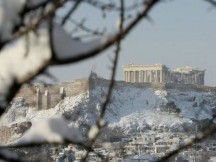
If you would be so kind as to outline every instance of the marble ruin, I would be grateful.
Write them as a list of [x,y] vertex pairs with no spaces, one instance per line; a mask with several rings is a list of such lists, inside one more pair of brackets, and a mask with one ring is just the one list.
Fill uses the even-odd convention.
[[162,64],[146,65],[139,65],[129,64],[123,66],[124,77],[124,81],[126,82],[130,82],[135,83],[141,82],[160,83],[168,83],[187,84],[204,85],[204,81],[205,69],[196,68],[188,67],[189,66],[178,68],[171,70],[166,66]]

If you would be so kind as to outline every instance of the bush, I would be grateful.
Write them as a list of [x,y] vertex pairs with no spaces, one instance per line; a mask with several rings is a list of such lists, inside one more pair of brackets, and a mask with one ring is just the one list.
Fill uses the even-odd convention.
[[175,104],[173,101],[168,102],[165,106],[165,111],[171,113],[180,113],[181,111]]

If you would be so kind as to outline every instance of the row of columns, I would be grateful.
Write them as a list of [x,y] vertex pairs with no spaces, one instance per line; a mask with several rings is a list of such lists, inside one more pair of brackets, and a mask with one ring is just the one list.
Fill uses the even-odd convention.
[[64,87],[60,87],[60,92],[59,97],[51,97],[50,93],[48,89],[44,90],[44,94],[43,94],[38,87],[36,90],[36,104],[37,110],[40,110],[45,109],[45,110],[50,108],[54,106],[52,105],[55,105],[55,103],[52,102],[56,102],[56,104],[59,102],[64,99],[65,95]]
[[191,84],[204,85],[204,74],[182,74],[176,73],[172,74],[172,73],[169,75],[166,76],[170,79],[167,80],[168,83],[176,83]]
[[194,74],[192,77],[192,82],[191,80],[192,84],[204,85],[204,74]]
[[127,82],[150,82],[163,83],[163,71],[161,70],[143,70],[139,71],[124,71],[124,80]]

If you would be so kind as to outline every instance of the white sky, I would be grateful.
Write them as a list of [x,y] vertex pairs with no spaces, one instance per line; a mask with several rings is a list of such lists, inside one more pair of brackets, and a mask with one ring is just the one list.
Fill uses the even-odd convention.
[[[168,67],[173,68],[181,66],[189,66],[203,68],[207,70],[205,79],[206,85],[216,86],[216,12],[216,8],[211,7],[207,2],[200,0],[174,0],[161,3],[153,9],[150,15],[153,20],[153,24],[145,20],[124,40],[118,68],[117,79],[121,81],[123,77],[122,72],[122,65],[130,63],[141,64],[147,64],[162,63],[167,65]],[[51,70],[55,76],[59,78],[60,81],[67,81],[82,77],[88,76],[91,70],[94,69],[101,77],[109,78],[112,54],[113,49],[112,49],[105,52],[101,55],[95,58],[87,60],[70,65],[52,68]],[[112,15],[105,23],[101,17],[101,13],[81,6],[80,10],[75,17],[78,20],[86,16],[91,12],[89,19],[93,26],[99,26],[108,23],[111,29],[115,28],[115,23],[116,17]]]

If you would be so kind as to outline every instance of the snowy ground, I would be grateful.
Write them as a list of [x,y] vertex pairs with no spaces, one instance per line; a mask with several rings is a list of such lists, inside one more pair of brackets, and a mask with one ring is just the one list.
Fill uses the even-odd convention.
[[[191,119],[202,119],[211,118],[212,114],[212,110],[216,104],[216,99],[215,95],[211,93],[189,92],[183,92],[176,90],[171,90],[163,91],[151,89],[152,88],[145,89],[129,87],[126,87],[122,89],[114,89],[111,101],[107,109],[105,118],[110,127],[120,127],[127,132],[134,130],[143,130],[146,126],[155,127],[177,128],[182,129],[181,125],[185,123],[192,123]],[[77,127],[82,124],[90,125],[95,123],[97,117],[103,100],[103,97],[106,93],[106,88],[102,87],[98,87],[89,92],[73,97],[67,97],[54,108],[47,110],[36,111],[34,109],[15,102],[9,110],[0,120],[0,125],[6,125],[18,122],[29,121],[33,122],[48,118],[56,115],[63,116],[70,120],[71,124]],[[174,114],[163,111],[163,107],[172,100],[181,111],[180,114]]]

